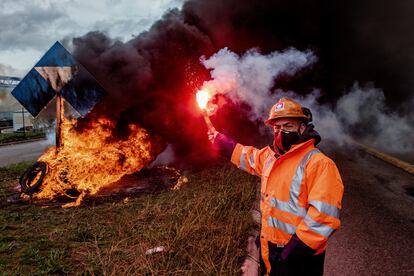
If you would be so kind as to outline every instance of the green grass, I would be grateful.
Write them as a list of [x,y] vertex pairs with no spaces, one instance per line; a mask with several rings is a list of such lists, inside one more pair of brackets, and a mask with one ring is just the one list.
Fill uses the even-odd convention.
[[[166,190],[160,193],[130,197],[126,204],[121,200],[112,202],[96,203],[68,209],[11,204],[5,203],[7,198],[13,194],[12,187],[16,185],[20,175],[29,163],[0,168],[0,271],[5,275],[79,275],[207,275],[237,275],[244,258],[247,238],[253,227],[250,211],[254,202],[257,179],[242,172],[227,164],[188,174],[189,182],[179,190]],[[167,251],[148,256],[144,254],[146,250],[157,246],[164,246]]]
[[32,139],[43,138],[45,137],[45,133],[43,132],[35,132],[31,131],[24,134],[23,132],[9,133],[0,133],[0,144],[6,143]]

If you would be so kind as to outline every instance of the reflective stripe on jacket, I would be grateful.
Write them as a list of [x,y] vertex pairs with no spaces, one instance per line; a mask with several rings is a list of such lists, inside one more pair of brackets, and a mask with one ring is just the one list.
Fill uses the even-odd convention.
[[262,216],[261,243],[262,256],[268,271],[270,271],[268,242],[276,244],[287,244],[294,233],[307,245],[316,251],[316,255],[322,253],[326,247],[327,240],[340,225],[339,214],[343,192],[343,184],[335,163],[314,147],[314,139],[294,146],[282,156],[276,157],[272,149],[268,147],[260,150],[250,146],[236,145],[231,158],[232,163],[251,174],[261,176],[261,194],[260,207]]

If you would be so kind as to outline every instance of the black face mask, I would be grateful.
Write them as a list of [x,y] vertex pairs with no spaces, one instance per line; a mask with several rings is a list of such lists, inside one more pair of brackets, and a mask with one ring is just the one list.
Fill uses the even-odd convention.
[[280,130],[276,136],[275,134],[274,141],[274,145],[275,149],[277,148],[281,154],[283,154],[287,151],[295,144],[299,141],[300,135],[297,131],[292,131]]

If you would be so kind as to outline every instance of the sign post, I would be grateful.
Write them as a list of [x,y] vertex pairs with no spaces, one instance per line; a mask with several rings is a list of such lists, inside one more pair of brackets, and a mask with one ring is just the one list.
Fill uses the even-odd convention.
[[106,93],[105,91],[88,71],[57,41],[44,55],[14,89],[12,94],[28,111],[33,117],[37,116],[52,99],[56,97],[56,145],[57,149],[62,146],[62,134],[61,129],[64,118],[64,100],[74,108],[81,116],[85,116],[100,100]]
[[57,150],[62,146],[61,127],[63,120],[64,113],[63,106],[63,101],[62,97],[59,92],[58,92],[56,96],[56,140],[56,146]]

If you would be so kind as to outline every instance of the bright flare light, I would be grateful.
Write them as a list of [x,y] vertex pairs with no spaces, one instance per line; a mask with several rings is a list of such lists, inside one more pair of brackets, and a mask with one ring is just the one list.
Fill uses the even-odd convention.
[[209,94],[207,90],[199,90],[196,94],[196,100],[200,108],[200,109],[204,110],[206,107],[209,100]]

